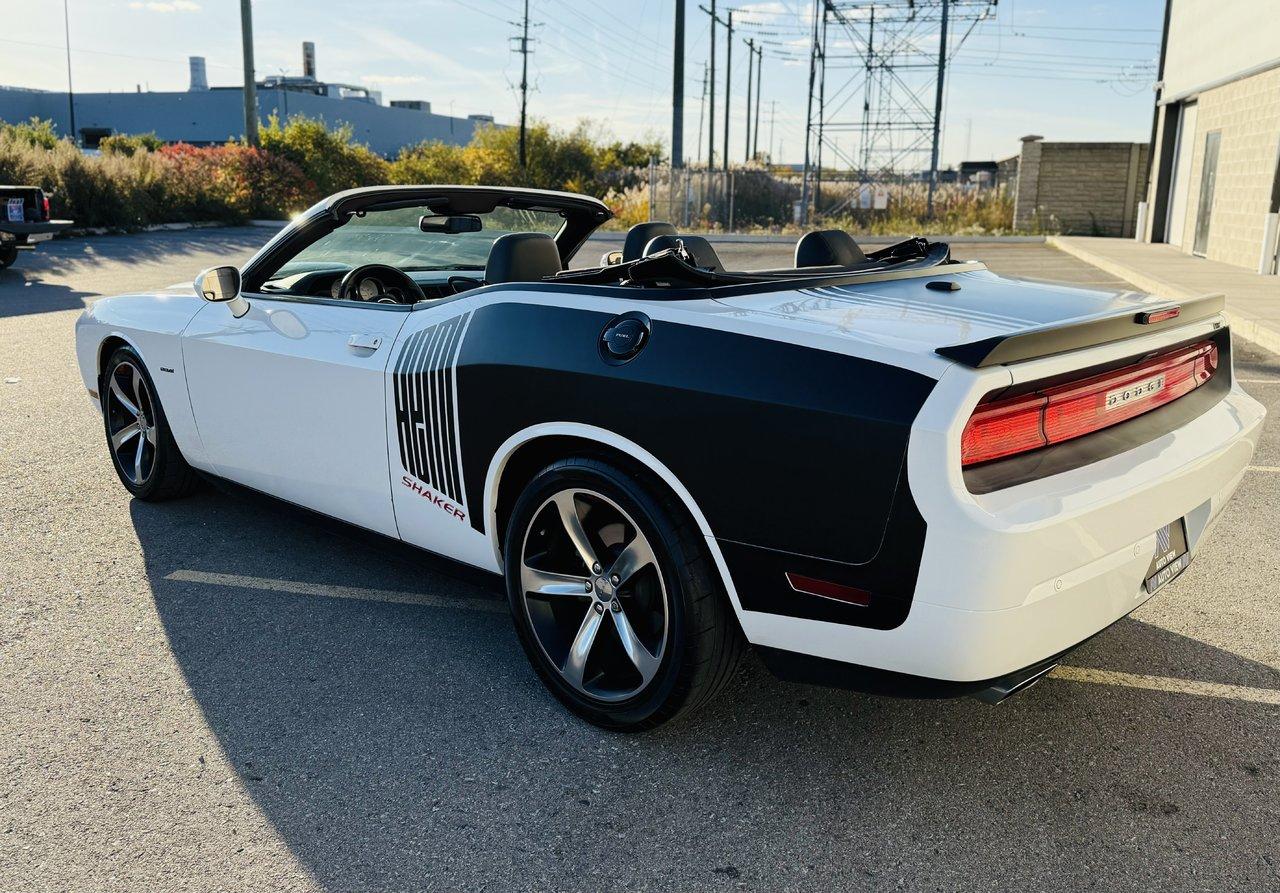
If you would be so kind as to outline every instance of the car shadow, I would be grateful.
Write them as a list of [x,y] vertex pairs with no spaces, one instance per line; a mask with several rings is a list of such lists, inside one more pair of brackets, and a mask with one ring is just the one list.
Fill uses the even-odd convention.
[[[774,887],[887,886],[929,870],[948,889],[947,868],[981,856],[1004,888],[1108,886],[1106,878],[1154,878],[1189,851],[1205,871],[1272,871],[1246,857],[1270,848],[1274,801],[1264,795],[1275,780],[1274,707],[1050,679],[995,708],[972,701],[903,701],[778,682],[754,660],[717,700],[687,719],[641,736],[610,734],[581,723],[562,710],[534,678],[504,613],[299,595],[264,589],[273,579],[503,602],[497,582],[412,550],[316,522],[298,510],[206,489],[190,499],[164,504],[132,503],[132,521],[144,550],[155,605],[186,683],[245,788],[315,881],[324,889],[451,888]],[[1130,618],[1073,653],[1068,663],[1159,675],[1195,667],[1199,678],[1280,690],[1277,670]],[[176,570],[236,576],[251,586],[169,579]],[[1227,847],[1205,827],[1256,828]],[[1082,856],[1071,865],[1047,855],[1067,851]]]
[[[36,250],[21,252],[14,266],[0,271],[0,318],[80,308],[100,295],[164,288],[179,279],[191,280],[201,268],[219,263],[242,264],[274,234],[273,230],[259,227],[229,227],[59,239],[40,245]],[[103,291],[83,289],[83,284],[90,281]]]
[[83,308],[93,294],[66,286],[42,282],[41,275],[15,267],[0,270],[0,318]]

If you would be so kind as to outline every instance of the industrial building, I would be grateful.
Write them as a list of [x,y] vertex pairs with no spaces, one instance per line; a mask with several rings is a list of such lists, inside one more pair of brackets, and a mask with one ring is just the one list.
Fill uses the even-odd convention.
[[1145,241],[1169,243],[1188,253],[1266,273],[1276,273],[1276,221],[1280,206],[1280,20],[1271,4],[1250,0],[1168,0],[1155,112],[1153,159],[1149,184]]
[[[256,83],[258,118],[304,116],[324,121],[329,126],[351,125],[355,138],[383,156],[394,156],[404,147],[426,141],[467,144],[477,127],[494,124],[493,116],[476,114],[462,117],[435,114],[426,100],[393,101],[390,106],[382,105],[380,94],[361,86],[324,82],[316,76],[314,44],[304,43],[302,76],[271,76]],[[166,142],[184,142],[197,145],[218,144],[244,136],[243,86],[209,87],[204,58],[190,57],[190,86],[186,92],[74,93],[75,130],[83,145],[94,148],[102,137],[115,133],[153,133]],[[67,93],[0,86],[0,120],[15,122],[35,118],[51,120],[60,133],[69,133],[71,108]]]

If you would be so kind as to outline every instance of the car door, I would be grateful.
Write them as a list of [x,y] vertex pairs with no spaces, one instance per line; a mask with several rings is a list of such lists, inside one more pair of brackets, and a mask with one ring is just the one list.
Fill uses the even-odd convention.
[[389,366],[386,385],[387,461],[390,466],[392,497],[401,538],[412,544],[482,568],[498,570],[496,558],[482,524],[475,523],[484,509],[467,496],[485,482],[467,480],[463,465],[463,446],[459,426],[458,362],[476,305],[472,300],[461,300],[415,310],[402,330]]
[[398,535],[390,492],[384,396],[386,367],[399,331],[410,314],[407,306],[248,294],[251,309],[237,320],[225,305],[211,304],[203,308],[183,333],[183,353],[193,413],[212,470],[227,479],[314,510],[390,536]]

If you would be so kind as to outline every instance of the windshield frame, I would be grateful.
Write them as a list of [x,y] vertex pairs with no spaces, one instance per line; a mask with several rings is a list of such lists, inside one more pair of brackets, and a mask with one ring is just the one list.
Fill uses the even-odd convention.
[[439,186],[384,186],[352,190],[336,194],[315,205],[270,241],[242,270],[243,290],[250,293],[260,292],[264,284],[301,251],[346,223],[352,213],[367,210],[380,210],[429,205],[438,213],[455,214],[482,213],[500,205],[517,209],[557,211],[565,221],[554,238],[564,267],[596,228],[614,215],[599,199],[576,194],[511,187]]

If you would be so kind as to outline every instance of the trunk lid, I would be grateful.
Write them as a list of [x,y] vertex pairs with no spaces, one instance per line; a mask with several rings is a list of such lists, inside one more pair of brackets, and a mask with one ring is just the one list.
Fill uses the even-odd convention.
[[[1137,292],[1098,289],[998,276],[982,268],[950,273],[941,268],[923,276],[719,298],[719,302],[762,322],[855,340],[901,356],[901,362],[918,366],[933,359],[946,366],[948,360],[976,366],[1015,361],[1154,331],[1157,327],[1136,325],[1136,315],[1173,304],[1165,299]],[[959,289],[947,290],[928,287],[935,282],[953,283]],[[1187,320],[1174,319],[1159,326],[1179,325]]]

